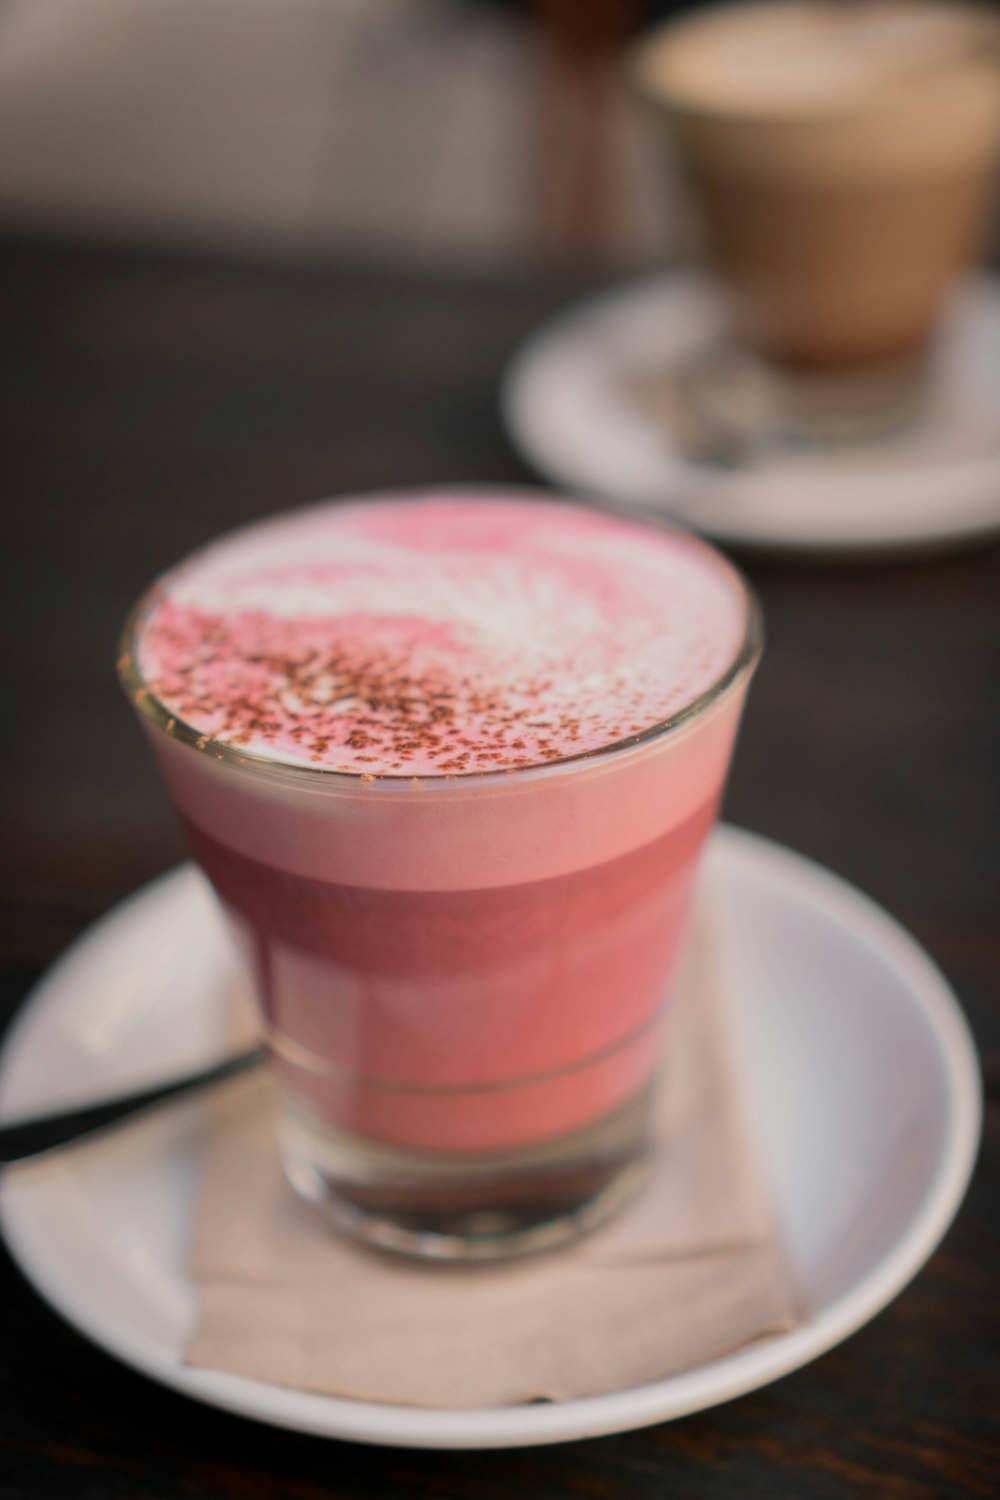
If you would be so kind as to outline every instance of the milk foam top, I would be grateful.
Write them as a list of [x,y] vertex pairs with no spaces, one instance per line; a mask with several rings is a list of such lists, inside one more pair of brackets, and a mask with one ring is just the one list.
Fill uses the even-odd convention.
[[889,102],[894,94],[926,86],[926,75],[968,69],[999,43],[997,20],[984,6],[953,0],[863,0],[860,4],[838,0],[779,0],[775,3],[721,5],[707,9],[662,32],[662,43],[647,60],[647,78],[685,103],[717,111],[778,113],[835,109],[857,105],[874,98]]
[[741,652],[747,625],[747,600],[738,578],[716,554],[686,536],[568,504],[488,492],[445,492],[322,504],[243,529],[202,550],[163,578],[141,608],[133,647],[143,687],[209,751],[220,743],[280,762],[370,776],[453,776],[536,765],[582,754],[646,731],[686,708],[726,676]]

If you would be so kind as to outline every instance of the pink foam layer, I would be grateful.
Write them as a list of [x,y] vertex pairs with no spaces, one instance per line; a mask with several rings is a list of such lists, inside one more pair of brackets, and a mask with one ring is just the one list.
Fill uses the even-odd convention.
[[722,676],[738,652],[745,627],[745,604],[738,583],[718,559],[688,538],[569,505],[488,493],[328,503],[240,531],[205,550],[162,580],[141,627],[136,651],[143,679],[169,711],[201,735],[282,762],[374,775],[460,775],[546,763],[606,745],[648,728],[687,706]]
[[378,889],[455,891],[543,880],[613,859],[656,838],[721,793],[746,687],[741,681],[698,717],[652,741],[593,759],[564,762],[510,776],[481,779],[439,779],[428,782],[361,781],[356,778],[304,778],[277,768],[265,771],[202,753],[149,726],[152,742],[182,816],[210,836],[242,854],[296,875]]

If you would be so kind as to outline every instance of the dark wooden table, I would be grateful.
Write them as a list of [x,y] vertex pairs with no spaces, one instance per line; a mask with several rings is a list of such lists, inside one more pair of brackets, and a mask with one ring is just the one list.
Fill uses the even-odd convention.
[[[192,545],[246,518],[336,491],[425,481],[529,478],[500,431],[495,384],[503,359],[539,319],[585,288],[563,276],[480,280],[357,269],[275,268],[11,241],[0,245],[0,299],[4,510],[1,589],[7,615],[1,827],[6,852],[0,937],[4,1015],[11,1016],[40,970],[109,905],[183,855],[169,811],[113,675],[117,630],[128,605],[150,577]],[[935,1500],[1000,1493],[1000,1458],[994,1429],[999,1120],[994,1102],[972,1191],[946,1241],[920,1276],[875,1322],[813,1365],[756,1394],[684,1421],[580,1444],[491,1455],[382,1451],[274,1431],[194,1404],[121,1367],[57,1320],[3,1257],[6,1351],[0,1365],[0,1500],[384,1497],[691,1497],[695,1500],[839,1500],[840,1496]],[[956,984],[990,1071],[1000,1040],[1000,550],[902,564],[828,571],[748,565],[767,612],[770,645],[752,699],[727,807],[728,817],[805,851],[863,887],[915,933]]]

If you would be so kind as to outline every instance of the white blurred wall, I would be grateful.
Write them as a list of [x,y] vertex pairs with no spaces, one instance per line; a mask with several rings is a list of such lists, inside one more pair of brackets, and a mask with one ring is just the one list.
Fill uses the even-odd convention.
[[[532,180],[537,124],[537,61],[528,28],[516,14],[445,0],[0,0],[0,225],[187,244],[314,253],[334,250],[478,264],[530,257],[536,247]],[[625,206],[612,255],[627,261],[655,256],[666,239],[663,190],[640,127],[624,109],[616,118],[613,156]]]

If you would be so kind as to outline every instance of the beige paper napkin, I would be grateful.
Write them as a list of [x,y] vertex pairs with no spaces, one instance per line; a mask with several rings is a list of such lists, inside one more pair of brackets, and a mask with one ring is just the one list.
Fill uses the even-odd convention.
[[200,1293],[200,1315],[185,1352],[187,1362],[278,1384],[356,1399],[430,1406],[471,1408],[592,1395],[671,1376],[797,1324],[802,1314],[752,1158],[734,1078],[714,950],[702,927],[675,997],[658,1105],[658,1142],[650,1181],[640,1196],[610,1224],[573,1248],[496,1268],[423,1266],[372,1253],[338,1234],[318,1212],[295,1198],[282,1177],[272,1136],[267,1085],[260,1079],[235,1085],[218,1107],[197,1214],[191,1269]]

